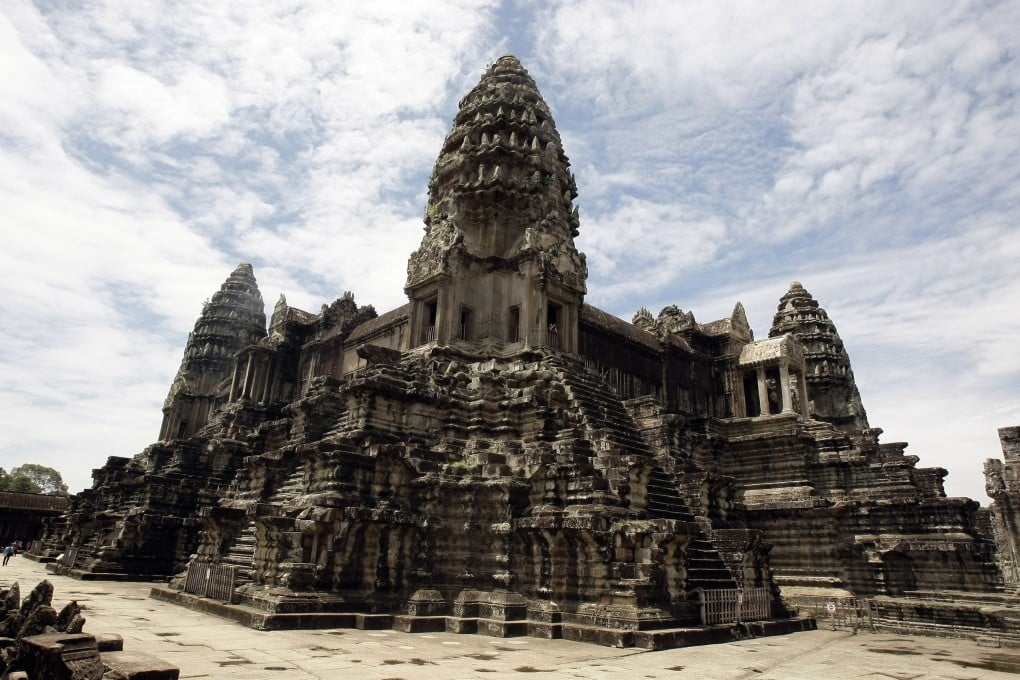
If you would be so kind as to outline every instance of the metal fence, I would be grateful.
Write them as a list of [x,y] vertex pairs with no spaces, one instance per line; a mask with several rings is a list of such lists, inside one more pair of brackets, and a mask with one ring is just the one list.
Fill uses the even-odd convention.
[[232,600],[236,579],[237,567],[232,565],[220,565],[197,562],[193,562],[189,564],[184,587],[185,592],[228,602]]
[[698,591],[703,626],[746,621],[757,621],[771,618],[772,595],[768,588],[723,589],[702,589]]
[[66,549],[62,555],[56,559],[57,563],[66,568],[70,569],[74,567],[79,551],[79,547],[71,547]]
[[858,630],[862,628],[874,630],[875,609],[874,602],[870,599],[851,597],[819,597],[803,596],[795,598],[791,603],[803,614],[808,613],[814,616],[818,623],[818,627],[829,627],[833,630],[840,629],[847,629]]

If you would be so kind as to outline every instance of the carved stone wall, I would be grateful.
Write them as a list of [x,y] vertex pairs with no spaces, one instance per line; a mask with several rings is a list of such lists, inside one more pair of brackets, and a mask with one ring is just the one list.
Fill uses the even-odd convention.
[[993,501],[990,510],[990,518],[993,535],[998,549],[998,560],[1007,589],[1013,592],[1020,592],[1020,426],[999,428],[999,434],[1004,460],[988,459],[985,464],[986,492]]

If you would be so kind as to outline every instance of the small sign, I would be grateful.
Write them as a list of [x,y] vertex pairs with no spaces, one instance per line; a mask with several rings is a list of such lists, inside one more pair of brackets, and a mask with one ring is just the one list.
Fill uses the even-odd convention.
[[827,610],[830,614],[835,613],[835,612],[837,608],[836,604],[833,602],[829,602],[826,606]]

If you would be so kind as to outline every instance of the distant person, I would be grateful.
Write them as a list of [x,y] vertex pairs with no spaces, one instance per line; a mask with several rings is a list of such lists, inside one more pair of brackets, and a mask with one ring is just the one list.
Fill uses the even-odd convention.
[[15,552],[14,545],[8,544],[5,548],[3,552],[3,566],[7,565],[10,558]]

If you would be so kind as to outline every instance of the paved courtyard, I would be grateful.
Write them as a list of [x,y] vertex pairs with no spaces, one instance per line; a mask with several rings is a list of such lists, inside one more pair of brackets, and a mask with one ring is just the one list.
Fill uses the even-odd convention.
[[1020,672],[1020,649],[987,648],[975,642],[824,630],[717,645],[653,652],[529,638],[499,639],[473,635],[425,634],[339,629],[312,631],[259,632],[234,623],[148,598],[149,584],[82,581],[46,573],[44,566],[16,555],[0,572],[0,586],[19,581],[23,595],[46,577],[55,587],[54,604],[58,606],[75,598],[87,617],[85,632],[118,634],[124,637],[125,650],[153,655],[181,667],[181,678],[307,679],[328,678],[439,680],[462,678],[536,680],[571,678],[626,680],[632,678],[817,680],[823,678],[890,678],[899,680],[1015,678]]

